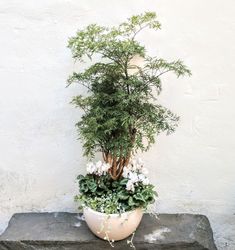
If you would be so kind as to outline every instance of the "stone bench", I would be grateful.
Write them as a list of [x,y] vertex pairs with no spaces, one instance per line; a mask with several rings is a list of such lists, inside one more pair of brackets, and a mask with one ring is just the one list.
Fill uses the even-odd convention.
[[[91,233],[87,227],[85,222],[79,214],[73,213],[59,212],[57,213],[23,213],[13,215],[6,230],[0,237],[0,250],[21,250],[25,249],[34,250],[38,249],[43,250],[94,250],[108,249],[123,250],[134,249],[127,245],[127,240],[120,241],[114,243],[114,248],[111,247],[108,242],[99,239]],[[133,242],[137,250],[185,250],[201,250],[205,249],[214,250],[216,249],[213,239],[213,234],[208,220],[204,215],[182,214],[160,214],[158,219],[146,213],[135,235]]]

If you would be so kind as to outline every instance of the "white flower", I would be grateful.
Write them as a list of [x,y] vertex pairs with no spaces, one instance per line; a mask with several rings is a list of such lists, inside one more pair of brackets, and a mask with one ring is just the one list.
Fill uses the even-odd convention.
[[126,185],[126,190],[134,192],[135,187],[134,189],[134,183],[130,180],[129,180]]
[[90,161],[87,165],[87,169],[86,167],[88,173],[91,174],[93,174],[96,170],[96,166],[91,162]]
[[102,161],[99,161],[95,164],[91,162],[90,161],[87,165],[87,170],[88,174],[95,174],[100,176],[107,173],[110,167],[111,166],[107,163],[103,163]]
[[139,174],[138,177],[139,181],[143,182],[146,178],[146,176],[142,174]]
[[138,174],[135,172],[131,171],[129,174],[129,179],[132,180],[130,181],[134,183],[138,182]]
[[102,175],[102,163],[103,165],[102,161],[98,161],[96,164],[96,171],[97,175],[100,175],[98,176]]
[[138,169],[136,164],[132,164],[131,166],[131,170],[135,172],[135,171],[139,170]]
[[101,162],[103,161],[99,161],[96,163],[96,167],[97,169],[101,169],[103,163]]
[[143,181],[144,186],[145,185],[149,185],[150,182],[148,178],[146,177]]
[[122,175],[124,178],[128,178],[129,172],[130,172],[129,169],[125,166],[124,166]]
[[147,185],[150,183],[149,180],[146,175],[148,174],[148,172],[147,168],[143,167],[143,162],[141,158],[136,158],[138,159],[131,159],[130,163],[129,165],[124,167],[123,169],[123,173],[122,175],[123,177],[128,179],[128,181],[126,185],[126,189],[129,190],[134,191],[135,187],[136,185],[137,187],[138,183],[142,183],[143,185]]
[[109,168],[110,168],[110,164],[106,163],[103,163],[102,167],[101,168],[103,172],[104,173],[108,172]]
[[143,174],[139,174],[138,179],[139,177],[139,181],[143,183],[143,185],[148,185],[149,183],[149,179]]

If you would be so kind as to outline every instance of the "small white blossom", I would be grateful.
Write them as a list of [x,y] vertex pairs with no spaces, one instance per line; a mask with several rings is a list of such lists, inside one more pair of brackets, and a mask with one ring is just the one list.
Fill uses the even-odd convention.
[[143,161],[139,158],[135,159],[131,159],[131,160],[128,166],[125,166],[123,169],[123,173],[122,175],[123,177],[128,179],[128,181],[126,185],[126,189],[130,191],[134,191],[135,187],[136,186],[140,183],[144,184],[142,185],[147,185],[150,183],[149,180],[146,175],[148,174],[148,172],[147,168],[143,167]]
[[96,166],[91,162],[90,161],[87,165],[87,171],[89,174],[93,174],[95,172],[96,168]]
[[135,187],[134,189],[134,183],[130,180],[129,180],[126,185],[126,190],[131,191],[135,192],[134,191]]
[[146,178],[147,177],[143,174],[139,174],[138,177],[139,181],[143,182]]
[[146,177],[143,181],[144,186],[145,185],[149,185],[150,182],[148,178]]
[[95,164],[91,162],[90,161],[87,165],[87,170],[88,174],[95,174],[99,176],[103,175],[107,173],[110,167],[110,165],[101,161],[99,161]]
[[138,182],[138,174],[135,172],[130,172],[129,175],[129,179],[132,180],[130,181],[134,183]]
[[129,170],[126,166],[124,166],[122,175],[124,178],[128,178]]
[[99,160],[96,164],[96,171],[99,176],[102,175],[102,168],[101,170],[102,166],[102,162],[100,161]]
[[105,172],[107,172],[109,170],[110,166],[111,165],[107,163],[103,163],[102,167],[102,171]]
[[103,161],[98,161],[96,164],[97,169],[101,168],[103,163],[101,162]]

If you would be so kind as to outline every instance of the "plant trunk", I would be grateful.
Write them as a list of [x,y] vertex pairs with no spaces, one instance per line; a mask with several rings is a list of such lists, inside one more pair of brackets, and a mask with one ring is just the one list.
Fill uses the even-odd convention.
[[126,157],[118,157],[114,156],[109,153],[102,152],[104,153],[102,153],[104,161],[109,164],[110,164],[111,168],[110,167],[109,173],[112,179],[115,180],[119,179],[122,175],[123,170],[124,166],[128,166],[130,159],[130,154]]

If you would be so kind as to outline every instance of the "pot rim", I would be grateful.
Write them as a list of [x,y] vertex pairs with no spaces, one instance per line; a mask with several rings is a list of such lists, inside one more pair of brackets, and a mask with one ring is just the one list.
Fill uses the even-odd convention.
[[125,212],[118,214],[120,213],[108,214],[100,212],[97,211],[87,206],[84,206],[83,209],[90,210],[92,212],[98,214],[96,215],[109,216],[114,217],[118,217],[122,215],[127,214],[127,215],[132,213],[137,210],[142,210],[143,213],[143,209],[140,207],[130,211]]

